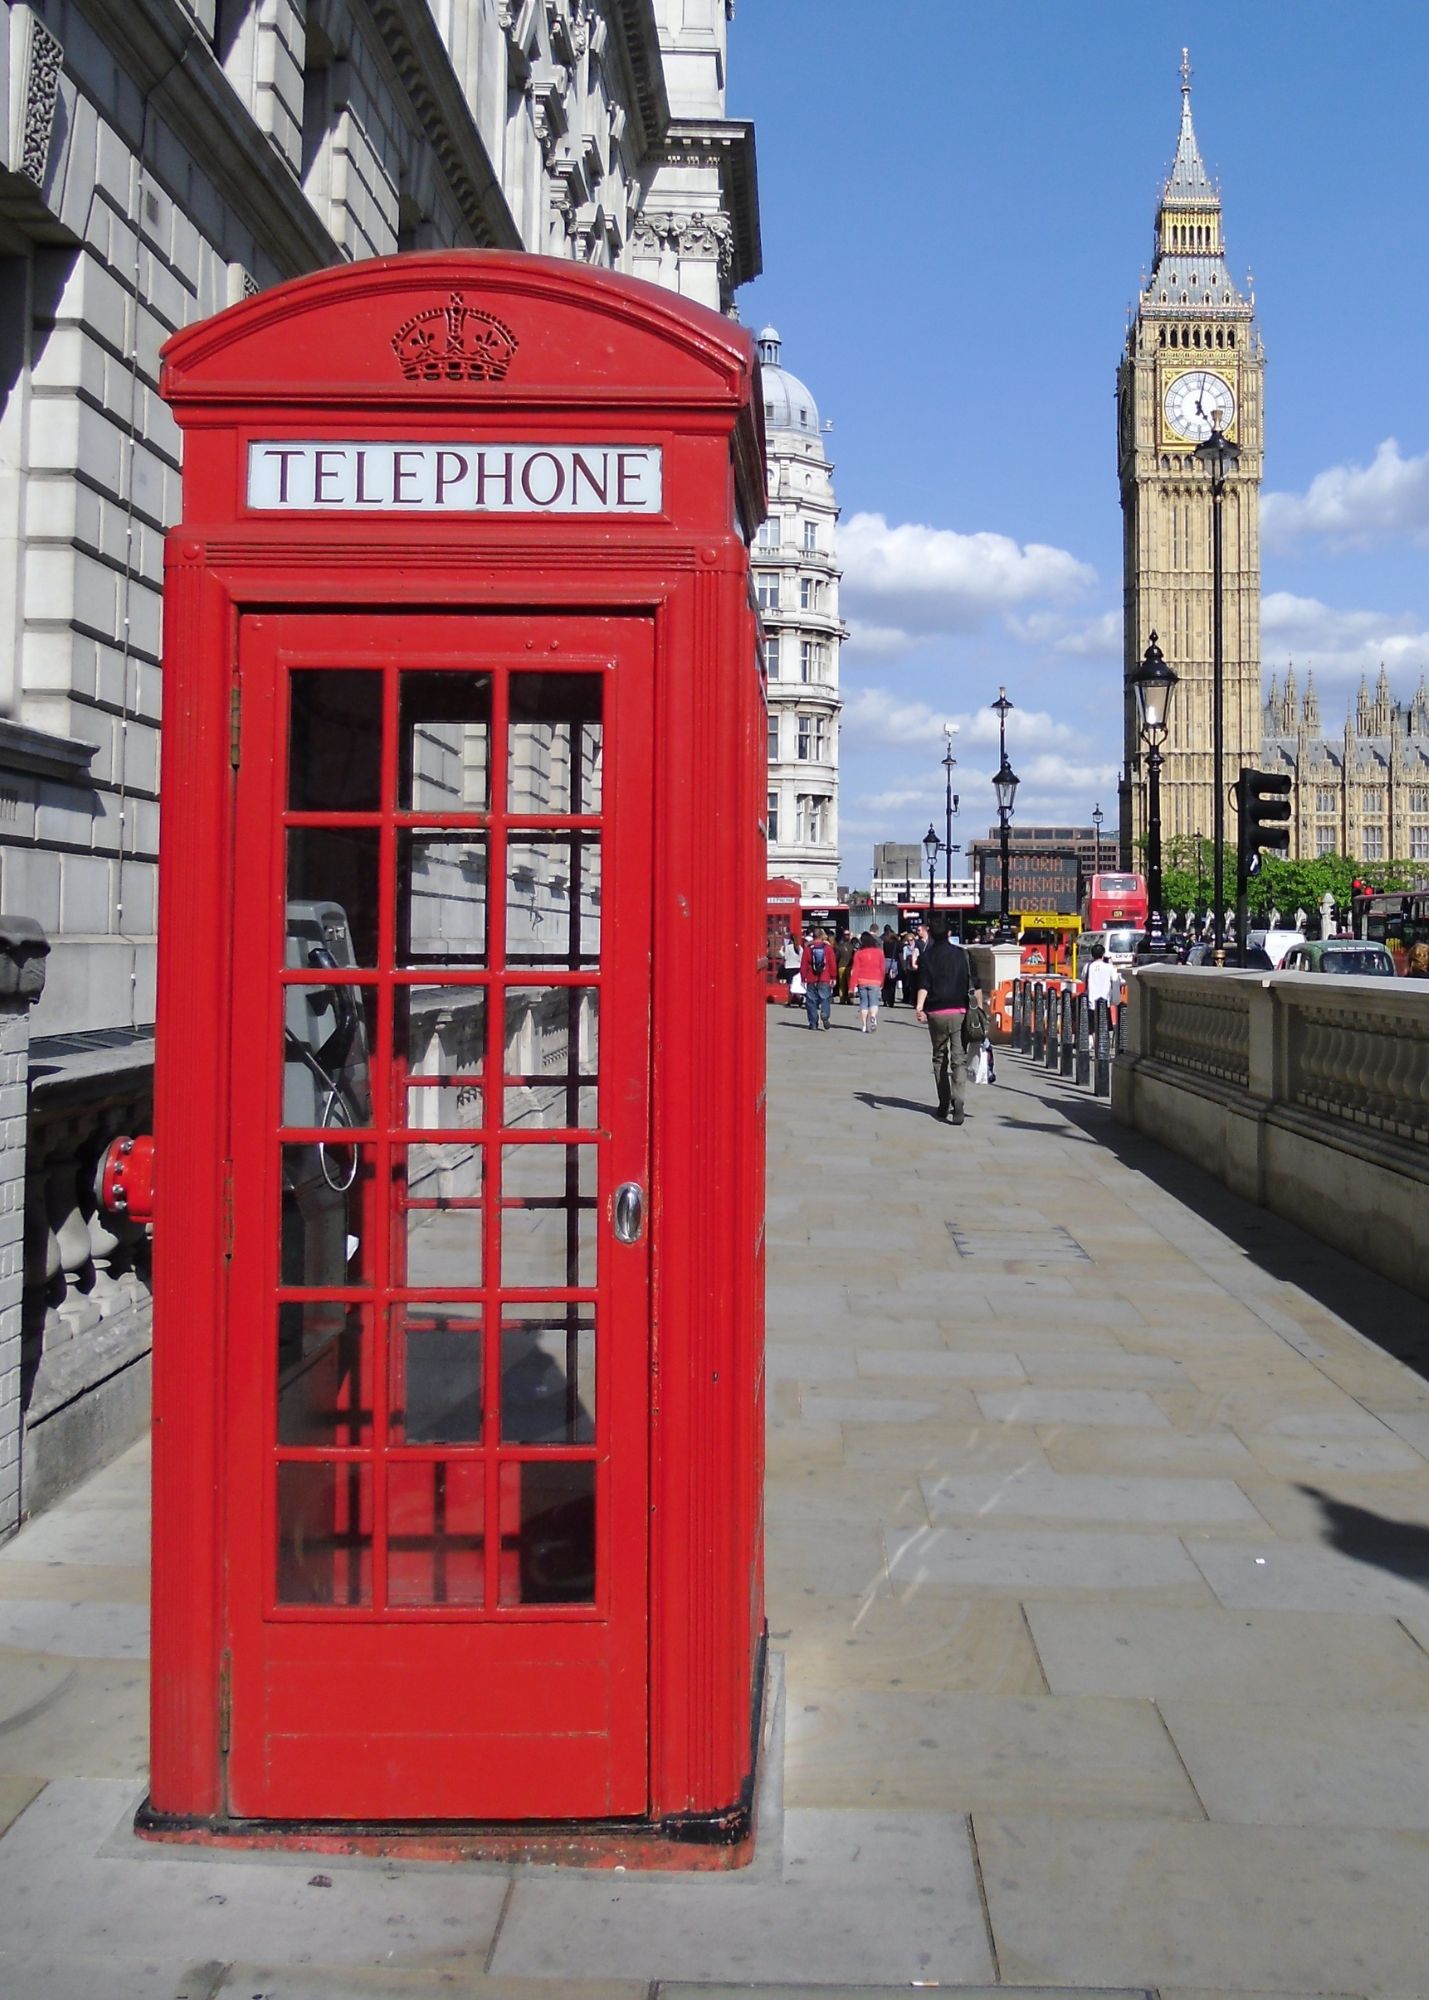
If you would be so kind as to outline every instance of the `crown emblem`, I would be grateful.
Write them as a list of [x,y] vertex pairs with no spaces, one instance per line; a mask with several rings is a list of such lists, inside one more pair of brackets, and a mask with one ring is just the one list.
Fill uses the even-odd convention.
[[392,346],[407,380],[432,382],[499,381],[505,377],[519,342],[513,332],[501,320],[466,305],[459,293],[453,293],[447,305],[430,307],[407,320],[393,336]]

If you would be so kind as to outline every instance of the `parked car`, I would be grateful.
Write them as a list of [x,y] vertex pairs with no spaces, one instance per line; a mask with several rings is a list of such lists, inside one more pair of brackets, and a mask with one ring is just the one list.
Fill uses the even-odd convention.
[[1282,970],[1366,977],[1395,977],[1395,966],[1391,954],[1383,944],[1350,938],[1305,942],[1288,952],[1281,966]]

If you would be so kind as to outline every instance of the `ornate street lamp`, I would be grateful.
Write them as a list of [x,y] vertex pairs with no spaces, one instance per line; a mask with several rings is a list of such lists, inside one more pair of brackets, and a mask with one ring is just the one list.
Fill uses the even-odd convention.
[[1178,677],[1165,660],[1154,630],[1140,665],[1131,678],[1137,704],[1141,740],[1145,746],[1148,783],[1147,879],[1148,895],[1148,928],[1144,948],[1157,953],[1165,949],[1161,847],[1160,778],[1162,763],[1161,749],[1169,729],[1169,716]]
[[1094,864],[1093,873],[1098,876],[1101,872],[1101,861],[1100,848],[1101,830],[1104,817],[1103,810],[1098,803],[1093,807],[1092,818],[1094,825]]
[[947,896],[951,901],[952,869],[951,855],[953,851],[952,834],[952,822],[958,811],[959,802],[957,794],[952,791],[953,773],[957,761],[953,754],[952,737],[957,731],[957,724],[945,724],[947,743],[942,765],[945,771],[945,850],[946,854],[945,889]]
[[1000,687],[998,700],[990,706],[999,716],[1000,767],[993,780],[999,818],[1001,877],[999,924],[999,937],[1005,940],[1010,929],[1009,904],[1009,854],[1010,826],[1019,780],[1008,762],[1005,737],[1006,715],[1014,706],[1006,695],[1005,687]]
[[944,845],[930,821],[929,829],[922,842],[928,867],[928,885],[929,919],[930,927],[935,910],[935,876],[936,860]]
[[1225,938],[1224,885],[1225,839],[1224,726],[1224,627],[1223,502],[1227,478],[1238,468],[1240,448],[1226,438],[1221,427],[1227,413],[1215,409],[1210,413],[1211,433],[1194,448],[1193,458],[1209,467],[1211,477],[1213,586],[1212,603],[1213,654],[1212,762],[1213,766],[1213,904],[1214,945],[1223,948]]

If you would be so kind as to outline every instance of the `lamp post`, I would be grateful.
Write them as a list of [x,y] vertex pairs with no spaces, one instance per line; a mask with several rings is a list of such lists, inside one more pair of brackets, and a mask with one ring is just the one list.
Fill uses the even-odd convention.
[[1163,886],[1161,852],[1160,778],[1162,763],[1161,747],[1167,737],[1170,710],[1178,678],[1165,660],[1153,630],[1142,661],[1131,679],[1137,703],[1141,738],[1145,747],[1148,779],[1147,848],[1148,925],[1144,948],[1150,952],[1163,952],[1166,947],[1163,918]]
[[956,733],[957,725],[944,725],[947,742],[942,764],[945,771],[945,851],[946,855],[945,878],[945,892],[950,901],[952,882],[951,865],[953,819],[958,810],[958,796],[952,790],[953,772],[957,761],[953,754],[952,737]]
[[931,823],[922,843],[928,867],[928,887],[929,919],[930,927],[935,911],[935,871],[938,854],[943,850],[944,844]]
[[1225,437],[1221,427],[1227,413],[1214,409],[1209,415],[1210,434],[1196,446],[1192,456],[1209,467],[1211,477],[1213,590],[1212,603],[1213,657],[1212,718],[1213,803],[1213,938],[1216,949],[1224,947],[1225,790],[1223,769],[1224,753],[1224,641],[1223,502],[1227,478],[1239,466],[1239,447]]
[[993,780],[999,818],[1001,877],[999,920],[999,937],[1005,940],[1010,928],[1009,913],[1009,852],[1010,824],[1019,780],[1008,762],[1005,737],[1006,715],[1014,706],[1006,696],[1005,687],[1000,687],[998,700],[990,706],[999,716],[1000,766]]
[[1098,803],[1093,807],[1092,818],[1094,825],[1094,862],[1093,873],[1098,876],[1101,872],[1101,860],[1100,849],[1101,829],[1104,817],[1103,810]]

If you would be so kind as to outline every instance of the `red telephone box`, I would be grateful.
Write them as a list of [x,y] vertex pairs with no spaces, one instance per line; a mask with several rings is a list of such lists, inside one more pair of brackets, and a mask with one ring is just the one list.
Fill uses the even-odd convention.
[[746,553],[765,490],[751,342],[744,330],[649,285],[538,258],[465,251],[373,261],[284,285],[171,339],[161,386],[185,433],[183,517],[168,541],[156,1209],[154,1709],[149,1831],[268,1837],[289,1828],[582,1822],[736,1844],[748,1830],[762,1661],[763,697]]

